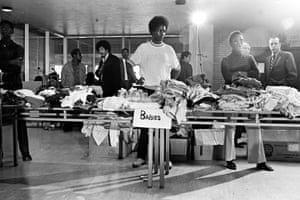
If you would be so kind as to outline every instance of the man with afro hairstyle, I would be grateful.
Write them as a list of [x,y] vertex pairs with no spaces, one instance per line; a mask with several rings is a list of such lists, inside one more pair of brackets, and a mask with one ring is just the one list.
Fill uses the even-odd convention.
[[[163,42],[169,24],[167,19],[162,16],[154,16],[149,23],[149,31],[151,35],[151,40],[141,44],[138,47],[132,56],[131,55],[131,60],[135,65],[139,65],[141,75],[144,79],[144,84],[150,86],[155,86],[160,85],[161,80],[166,80],[171,79],[171,70],[180,71],[180,65],[174,49],[173,47]],[[138,142],[137,157],[138,159],[133,163],[133,167],[138,167],[142,165],[146,164],[147,149],[148,143],[148,129],[142,129],[140,137]]]
[[120,62],[119,58],[114,55],[112,55],[111,50],[111,46],[109,42],[105,40],[102,40],[96,43],[96,49],[99,53],[101,57],[101,58],[98,69],[96,70],[95,75],[99,78],[99,82],[102,87],[103,91],[103,97],[114,96],[112,95],[117,95],[119,89],[121,89],[121,75]]

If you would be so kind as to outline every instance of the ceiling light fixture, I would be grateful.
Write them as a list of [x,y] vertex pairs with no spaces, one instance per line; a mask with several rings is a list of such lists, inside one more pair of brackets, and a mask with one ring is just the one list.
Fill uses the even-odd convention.
[[13,10],[11,7],[3,6],[1,10],[4,12],[12,12]]
[[198,26],[199,26],[203,25],[206,21],[206,17],[207,18],[205,13],[201,12],[196,12],[192,14],[191,19],[192,23]]
[[182,5],[186,4],[186,0],[176,0],[175,3],[177,5]]

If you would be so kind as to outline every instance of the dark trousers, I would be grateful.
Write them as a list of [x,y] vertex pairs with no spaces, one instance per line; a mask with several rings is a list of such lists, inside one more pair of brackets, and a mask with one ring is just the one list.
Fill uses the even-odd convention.
[[137,158],[142,158],[140,159],[146,160],[147,155],[148,151],[148,129],[146,128],[141,128],[141,132],[139,138],[137,152]]
[[[18,142],[20,151],[23,157],[28,155],[30,154],[29,152],[28,135],[26,123],[26,121],[22,120],[17,120],[17,129],[18,133],[17,138],[18,136]],[[4,141],[2,139],[3,135],[3,131],[1,132],[0,141],[0,160],[2,160],[3,156],[2,142]],[[7,122],[11,122],[4,119],[4,123],[7,124]],[[4,113],[11,112],[9,111],[4,111]]]
[[22,120],[18,120],[17,131],[18,129],[18,138],[19,148],[21,153],[23,157],[28,155],[30,154],[29,152],[28,135],[26,123],[26,121]]
[[245,126],[236,126],[235,134],[234,138],[234,142],[236,146],[238,143],[238,139],[241,138],[243,132],[244,134],[246,131]]

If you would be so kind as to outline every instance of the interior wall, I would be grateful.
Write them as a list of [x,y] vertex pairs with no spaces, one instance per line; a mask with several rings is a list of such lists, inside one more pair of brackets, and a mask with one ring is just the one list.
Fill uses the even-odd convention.
[[193,75],[201,74],[203,73],[205,74],[207,79],[211,82],[212,84],[214,71],[213,72],[214,52],[214,26],[211,24],[207,24],[207,25],[199,27],[192,25],[189,28],[189,50],[192,54],[191,59],[191,64],[193,68]]

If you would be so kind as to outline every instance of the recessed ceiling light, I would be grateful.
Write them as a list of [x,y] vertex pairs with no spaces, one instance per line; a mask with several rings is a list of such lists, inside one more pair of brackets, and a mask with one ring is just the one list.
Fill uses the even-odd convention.
[[3,6],[1,10],[4,12],[12,12],[13,10],[11,7]]
[[176,5],[182,5],[186,4],[186,0],[177,0],[175,1]]

